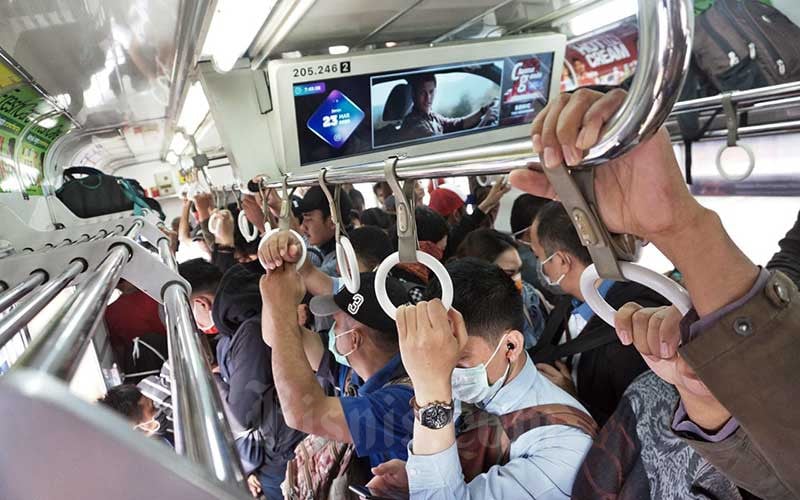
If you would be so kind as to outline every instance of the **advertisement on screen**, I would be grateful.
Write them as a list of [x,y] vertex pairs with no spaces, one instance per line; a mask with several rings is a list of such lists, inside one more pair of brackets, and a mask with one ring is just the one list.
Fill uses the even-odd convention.
[[364,153],[400,145],[418,144],[471,133],[530,123],[539,111],[547,104],[554,54],[545,53],[418,68],[395,72],[387,72],[300,83],[293,86],[295,113],[301,165]]
[[561,80],[561,91],[570,91],[579,87],[595,85],[618,85],[634,74],[637,62],[638,26],[636,17],[632,16],[610,26],[597,30],[572,41],[567,46]]

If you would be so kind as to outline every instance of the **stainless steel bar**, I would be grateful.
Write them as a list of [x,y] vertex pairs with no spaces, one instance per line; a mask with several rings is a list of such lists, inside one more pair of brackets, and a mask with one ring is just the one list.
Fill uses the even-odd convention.
[[[689,61],[693,18],[691,1],[687,0],[639,0],[639,60],[636,74],[626,101],[605,129],[599,143],[588,152],[584,165],[594,166],[625,153],[642,141],[652,136],[664,122],[678,97]],[[471,175],[487,175],[505,173],[516,168],[535,167],[541,165],[538,156],[532,152],[532,145],[529,139],[414,157],[401,158],[397,163],[397,176],[401,179]],[[335,168],[328,171],[325,178],[333,183],[372,182],[383,180],[383,160],[349,167]],[[317,173],[290,176],[287,183],[291,186],[311,185],[317,182]],[[277,180],[264,183],[265,188],[281,187],[281,181]]]
[[63,112],[59,110],[55,110],[35,117],[23,128],[18,137],[20,144],[15,150],[13,156],[13,164],[19,186],[20,192],[26,200],[29,199],[26,186],[23,181],[21,165],[22,151],[24,150],[23,145],[27,138],[31,130],[41,122],[52,117],[58,116]]
[[63,290],[68,286],[75,277],[85,270],[85,264],[81,261],[73,261],[64,272],[41,287],[36,294],[27,297],[4,317],[0,319],[0,349],[16,335],[18,331],[26,325],[38,314]]
[[[800,82],[791,82],[783,84],[772,86],[740,91],[734,91],[730,93],[732,102],[738,104],[753,103],[796,96],[800,95]],[[722,95],[714,96],[679,102],[673,106],[671,115],[676,116],[683,113],[705,111],[713,110],[722,108]]]
[[175,40],[176,48],[175,58],[172,70],[169,101],[167,111],[164,140],[161,150],[161,155],[163,159],[172,140],[176,125],[182,109],[189,86],[190,78],[200,50],[200,45],[205,38],[212,16],[208,14],[213,12],[216,5],[216,0],[181,0],[179,10],[179,21]]
[[[220,481],[233,484],[241,487],[244,479],[234,442],[218,393],[196,332],[187,292],[181,283],[170,284],[164,291],[163,301],[166,312],[169,354],[171,366],[176,450],[208,469]],[[177,264],[166,237],[158,240],[157,245],[162,262],[177,273]]]
[[47,273],[40,270],[34,270],[27,279],[10,289],[3,292],[0,296],[0,313],[19,300],[47,280]]
[[[746,126],[737,128],[739,137],[749,137],[774,134],[779,133],[790,133],[800,131],[800,120],[787,121]],[[702,141],[722,139],[727,137],[727,129],[712,130],[697,141]],[[672,142],[682,143],[683,139],[678,136],[671,136]]]
[[[112,247],[106,256],[87,280],[80,284],[75,292],[59,310],[45,328],[18,360],[15,366],[31,368],[44,372],[64,380],[70,380],[76,371],[82,355],[92,338],[113,291],[119,280],[125,265],[131,257],[132,250],[125,244],[119,244]],[[144,225],[142,220],[136,220],[125,234],[128,238],[136,238]]]
[[280,44],[294,27],[315,3],[317,0],[279,0],[273,7],[266,21],[254,39],[247,52],[251,59],[251,69],[256,70],[264,65],[274,49]]
[[187,293],[182,285],[177,283],[167,287],[163,295],[170,353],[175,429],[176,447],[179,452],[207,469],[219,481],[241,487],[244,479],[232,434],[226,420],[219,395],[214,384],[208,363],[203,355],[190,308]]

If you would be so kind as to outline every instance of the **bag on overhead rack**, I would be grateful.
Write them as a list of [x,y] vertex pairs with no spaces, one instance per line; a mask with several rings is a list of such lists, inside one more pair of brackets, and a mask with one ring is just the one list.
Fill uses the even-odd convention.
[[[63,173],[64,184],[56,191],[56,196],[77,216],[81,218],[88,218],[125,211],[133,211],[139,216],[145,209],[157,211],[163,221],[165,217],[157,201],[145,197],[144,192],[139,183],[131,179],[124,179],[106,174],[94,168],[82,166],[66,168]],[[80,174],[84,177],[75,177]]]

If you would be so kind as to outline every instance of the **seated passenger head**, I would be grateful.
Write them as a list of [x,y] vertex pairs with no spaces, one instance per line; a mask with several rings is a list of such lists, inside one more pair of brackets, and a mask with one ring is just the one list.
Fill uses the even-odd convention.
[[458,247],[456,254],[457,258],[473,257],[496,265],[519,286],[521,285],[521,272],[522,263],[514,240],[509,236],[493,229],[478,229],[469,233]]
[[519,243],[530,244],[530,234],[529,229],[540,209],[551,200],[528,194],[522,194],[516,198],[512,206],[510,217],[510,223],[512,235]]
[[113,410],[131,422],[136,430],[139,430],[149,435],[153,434],[159,430],[160,425],[156,418],[158,412],[152,400],[144,396],[136,386],[131,384],[122,384],[109,389],[104,397],[98,400],[99,403]]
[[434,244],[443,252],[447,245],[449,230],[447,222],[440,214],[430,208],[424,207],[416,207],[415,212],[415,219],[418,241],[422,242],[426,241]]
[[539,212],[530,230],[531,247],[539,261],[540,282],[554,293],[566,293],[581,300],[583,299],[580,289],[580,277],[582,273],[592,262],[589,252],[582,244],[569,216],[561,203],[553,201],[547,204]]
[[196,258],[179,264],[179,273],[191,285],[192,289],[190,300],[194,317],[198,327],[205,332],[214,330],[214,321],[212,315],[213,305],[217,289],[222,278],[223,274],[216,266],[200,258]]
[[[331,218],[330,207],[326,196],[319,186],[315,185],[308,190],[298,205],[297,210],[302,216],[302,229],[310,244],[316,246],[321,246],[330,242],[335,237],[335,227]],[[343,189],[340,194],[339,207],[340,213],[344,215],[349,214],[352,208],[352,204],[347,194]],[[329,185],[330,191],[334,191],[334,186]]]
[[[472,403],[487,402],[498,390],[521,370],[527,359],[522,331],[524,320],[522,297],[512,280],[498,267],[482,260],[468,257],[451,261],[446,267],[453,284],[453,307],[461,313],[465,323],[468,339],[463,349],[452,378],[454,396],[459,400]],[[427,300],[441,296],[441,286],[435,278],[426,289],[425,296]],[[475,368],[485,366],[485,375],[474,370],[465,373],[462,369]]]
[[421,73],[409,78],[409,82],[412,92],[412,97],[414,104],[414,108],[419,111],[425,113],[431,113],[437,85],[436,75],[432,73]]
[[367,272],[375,270],[385,258],[393,252],[392,242],[386,232],[379,228],[374,226],[364,226],[349,232],[349,238],[352,244],[358,260],[360,272]]
[[428,206],[433,210],[443,216],[449,224],[453,225],[457,223],[463,215],[464,207],[464,201],[458,193],[446,188],[436,188],[431,193]]
[[[362,369],[371,370],[381,367],[399,351],[396,323],[383,311],[378,301],[375,290],[375,273],[360,273],[360,290],[354,294],[344,287],[334,295],[316,296],[311,300],[309,306],[312,313],[316,316],[322,317],[333,316],[335,322],[329,334],[329,348],[340,363],[352,365],[357,373]],[[408,302],[408,295],[404,287],[395,279],[388,277],[386,284],[387,294],[394,305],[399,306]]]

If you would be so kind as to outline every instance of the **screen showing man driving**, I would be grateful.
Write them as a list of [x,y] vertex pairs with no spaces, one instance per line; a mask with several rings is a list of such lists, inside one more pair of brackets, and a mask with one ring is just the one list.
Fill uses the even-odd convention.
[[416,144],[505,127],[529,123],[547,103],[552,67],[553,53],[545,53],[470,62],[324,80],[293,85],[301,165],[370,152],[398,145]]

